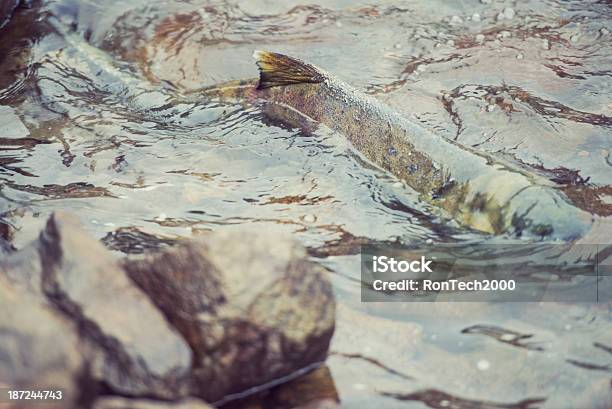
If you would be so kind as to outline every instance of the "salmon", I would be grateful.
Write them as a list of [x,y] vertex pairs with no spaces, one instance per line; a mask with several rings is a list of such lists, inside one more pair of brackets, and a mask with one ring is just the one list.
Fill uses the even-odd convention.
[[432,133],[419,124],[395,112],[378,100],[357,90],[315,66],[289,56],[267,51],[257,51],[253,54],[260,73],[258,78],[230,82],[214,87],[197,91],[198,97],[217,98],[223,100],[241,100],[253,103],[264,101],[281,107],[292,116],[299,115],[324,125],[341,134],[370,162],[394,175],[419,194],[421,199],[439,209],[442,216],[454,218],[460,224],[481,232],[516,236],[573,240],[581,237],[589,231],[593,222],[593,216],[573,205],[564,194],[545,178],[485,153]]

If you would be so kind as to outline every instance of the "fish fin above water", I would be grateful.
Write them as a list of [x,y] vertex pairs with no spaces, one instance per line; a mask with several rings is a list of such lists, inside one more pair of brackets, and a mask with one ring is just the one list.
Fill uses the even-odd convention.
[[323,82],[324,76],[322,72],[312,65],[303,62],[299,60],[282,54],[265,51],[255,51],[253,54],[260,72],[259,82],[257,88],[261,89],[301,83],[318,83]]

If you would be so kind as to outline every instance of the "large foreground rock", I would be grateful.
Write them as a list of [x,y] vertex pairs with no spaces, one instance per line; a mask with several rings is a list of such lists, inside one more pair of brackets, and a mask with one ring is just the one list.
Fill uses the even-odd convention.
[[[49,409],[73,407],[82,392],[93,386],[93,382],[84,374],[85,364],[83,346],[78,340],[74,326],[59,313],[50,309],[39,299],[10,284],[6,277],[0,274],[0,388],[11,388],[17,390],[55,390],[60,389],[64,392],[61,401],[44,404]],[[4,406],[0,402],[0,407],[19,408],[19,404],[14,401],[12,405]]]
[[188,378],[191,365],[191,351],[183,339],[166,320],[145,294],[133,284],[112,256],[98,241],[86,234],[69,215],[57,213],[49,219],[45,229],[41,234],[38,245],[42,268],[42,289],[48,300],[70,320],[78,326],[80,338],[95,346],[95,353],[92,358],[91,369],[93,376],[115,393],[131,396],[142,396],[173,399],[186,395]]
[[129,260],[123,265],[130,277],[144,290],[191,345],[194,353],[192,394],[211,402],[291,374],[296,370],[325,359],[334,327],[335,305],[331,286],[322,267],[308,260],[304,249],[286,237],[258,232],[215,232],[198,241],[179,245],[163,253],[140,260]]
[[[286,237],[260,233],[213,233],[198,241],[180,244],[162,253],[120,261],[88,234],[68,214],[56,213],[48,221],[38,240],[0,260],[0,385],[18,388],[63,388],[66,398],[52,407],[134,408],[205,409],[203,401],[185,399],[189,394],[215,403],[254,387],[270,387],[298,373],[325,359],[334,326],[335,307],[331,286],[322,267],[308,260],[304,249]],[[309,401],[336,399],[335,392],[313,397]],[[99,398],[99,394],[123,396]]]

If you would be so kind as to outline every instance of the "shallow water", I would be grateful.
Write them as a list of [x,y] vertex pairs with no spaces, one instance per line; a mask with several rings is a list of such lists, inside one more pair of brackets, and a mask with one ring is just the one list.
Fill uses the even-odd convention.
[[[136,253],[169,245],[176,239],[192,237],[207,230],[254,228],[292,232],[332,274],[339,305],[337,330],[328,364],[341,398],[346,408],[521,408],[610,407],[611,332],[609,303],[590,304],[528,303],[360,303],[358,245],[365,242],[484,241],[491,240],[441,218],[397,179],[365,162],[340,135],[322,127],[311,131],[288,126],[263,107],[205,101],[181,102],[179,93],[257,74],[251,56],[253,49],[269,49],[301,57],[380,99],[440,135],[500,156],[552,180],[603,226],[609,225],[612,205],[612,7],[604,2],[404,2],[399,5],[385,2],[321,1],[316,3],[255,1],[244,4],[229,2],[108,1],[102,6],[89,2],[60,0],[20,7],[0,33],[0,210],[11,231],[11,241],[18,249],[35,237],[51,211],[63,209],[74,213],[94,235],[118,252]],[[590,243],[610,243],[610,230],[603,227]],[[546,399],[538,404],[525,399]]]

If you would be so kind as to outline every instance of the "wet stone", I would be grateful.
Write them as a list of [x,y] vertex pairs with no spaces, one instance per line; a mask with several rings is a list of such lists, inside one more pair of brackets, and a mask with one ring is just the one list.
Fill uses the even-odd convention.
[[19,251],[12,252],[10,256],[0,260],[0,271],[5,279],[12,285],[27,293],[29,295],[43,299],[41,284],[42,267],[37,242],[28,245]]
[[138,260],[127,260],[124,265],[130,276],[151,298],[186,339],[194,352],[193,384],[191,393],[211,402],[291,374],[300,369],[325,359],[334,326],[335,305],[331,285],[323,268],[308,260],[304,249],[289,238],[266,232],[239,232],[223,231],[203,236],[201,240],[177,245],[170,250]]
[[42,264],[42,285],[44,293],[54,306],[79,327],[81,338],[95,346],[96,353],[90,366],[94,377],[104,383],[114,392],[129,396],[146,396],[159,398],[174,399],[185,395],[187,391],[187,380],[191,364],[191,353],[187,344],[167,322],[145,294],[132,284],[115,259],[98,241],[91,237],[67,214],[55,213],[48,221],[38,243]]
[[[44,301],[30,294],[26,289],[9,284],[4,270],[0,265],[0,340],[0,387],[9,385],[16,390],[61,389],[63,393],[62,402],[45,403],[45,408],[52,409],[73,407],[80,394],[93,386],[93,381],[83,374],[85,363],[83,348],[78,339],[75,326],[59,313],[48,308]],[[18,404],[5,406],[0,405],[4,408],[19,408]]]

